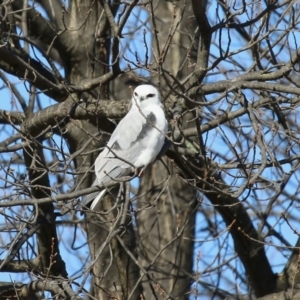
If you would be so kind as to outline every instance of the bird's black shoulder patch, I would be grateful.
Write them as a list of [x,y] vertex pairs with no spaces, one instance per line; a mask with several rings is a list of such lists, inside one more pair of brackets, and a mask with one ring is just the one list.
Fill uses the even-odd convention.
[[149,132],[150,131],[154,129],[153,125],[156,125],[156,121],[157,121],[155,114],[151,112],[151,113],[146,116],[147,119],[145,124],[143,124],[142,129],[138,136],[137,137],[136,141],[144,138]]
[[119,141],[115,141],[115,142],[111,148],[113,149],[111,150],[121,150],[121,148],[118,142]]
[[156,117],[154,113],[151,112],[148,116],[146,116],[149,121],[155,125],[156,121]]

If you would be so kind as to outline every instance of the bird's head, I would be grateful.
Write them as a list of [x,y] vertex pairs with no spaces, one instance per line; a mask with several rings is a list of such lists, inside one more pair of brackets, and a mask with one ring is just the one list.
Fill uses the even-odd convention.
[[160,105],[161,101],[159,92],[154,86],[150,85],[138,85],[140,86],[136,87],[133,93],[132,100],[132,105],[143,106],[151,104],[155,104]]

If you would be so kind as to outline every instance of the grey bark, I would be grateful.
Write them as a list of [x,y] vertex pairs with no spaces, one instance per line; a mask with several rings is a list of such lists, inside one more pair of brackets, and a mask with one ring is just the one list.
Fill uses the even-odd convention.
[[[150,277],[144,279],[143,284],[146,300],[161,295],[169,295],[174,298],[183,299],[188,299],[192,281],[193,252],[196,210],[197,205],[196,192],[193,187],[185,182],[177,176],[178,171],[169,159],[163,158],[168,168],[159,161],[147,169],[141,181],[138,199],[138,206],[140,210],[137,214],[137,220],[139,236],[139,254],[142,265],[148,270]],[[151,25],[157,30],[153,44],[155,58],[161,57],[162,61],[157,67],[162,70],[162,75],[153,78],[153,83],[159,82],[163,95],[164,102],[171,90],[169,73],[180,80],[189,74],[188,63],[195,61],[197,47],[194,42],[198,40],[194,19],[190,19],[193,15],[191,4],[185,6],[179,2],[175,9],[172,3],[163,1],[153,1],[153,11],[155,15],[155,23]],[[192,114],[187,114],[182,121],[182,129],[193,127],[196,123],[187,121],[194,119]],[[171,43],[168,39],[170,35],[174,35]],[[172,15],[174,18],[173,31],[171,31],[172,25]],[[189,53],[191,61],[186,61]],[[148,205],[151,209],[145,209]]]

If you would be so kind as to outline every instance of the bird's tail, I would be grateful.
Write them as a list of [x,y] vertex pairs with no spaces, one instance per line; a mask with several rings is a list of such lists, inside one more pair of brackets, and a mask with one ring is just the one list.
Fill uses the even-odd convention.
[[93,201],[90,207],[91,211],[92,210],[96,207],[97,204],[106,193],[107,191],[107,189],[105,189],[100,192],[98,194],[94,200]]

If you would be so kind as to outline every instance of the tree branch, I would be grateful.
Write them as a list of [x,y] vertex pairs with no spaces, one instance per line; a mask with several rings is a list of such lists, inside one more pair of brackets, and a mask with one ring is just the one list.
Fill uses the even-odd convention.
[[47,291],[51,292],[56,295],[59,295],[65,299],[83,300],[79,297],[71,290],[68,282],[62,282],[61,285],[59,281],[51,280],[35,280],[37,281],[32,281],[28,284],[19,283],[3,282],[0,283],[0,298],[6,299],[7,298],[13,298],[18,297],[18,299],[31,299],[35,300],[40,298],[35,295],[34,293]]
[[26,272],[30,271],[33,272],[40,271],[40,267],[41,261],[40,257],[36,257],[36,258],[28,260],[16,260],[8,262],[5,258],[5,260],[0,260],[0,266],[1,264],[0,272],[10,272],[15,273]]

